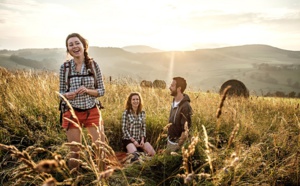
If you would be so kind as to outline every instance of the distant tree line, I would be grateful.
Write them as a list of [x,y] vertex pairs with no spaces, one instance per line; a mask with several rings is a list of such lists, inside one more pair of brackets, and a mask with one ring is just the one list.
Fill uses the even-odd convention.
[[[279,83],[277,79],[271,76],[270,75],[267,71],[264,75],[260,74],[251,74],[250,77],[251,79],[255,79],[261,82],[263,82],[273,84],[277,84]],[[299,81],[295,81],[295,83],[292,78],[287,78],[286,80],[287,86],[294,88],[300,88],[300,85]]]
[[269,73],[264,74],[266,75],[259,75],[251,74],[250,77],[251,79],[255,79],[259,81],[268,83],[273,84],[278,84],[278,80],[273,77],[269,75]]
[[300,70],[300,65],[296,64],[270,64],[264,63],[256,64],[257,63],[253,64],[253,67],[260,70],[272,71],[287,70]]
[[277,91],[273,93],[268,92],[268,93],[263,96],[266,97],[279,97],[294,98],[300,98],[300,91],[298,94],[294,91],[291,92],[286,94],[284,92],[280,91]]
[[10,59],[15,62],[21,65],[25,65],[33,68],[40,69],[44,68],[43,64],[42,64],[38,61],[30,59],[29,59],[22,57],[13,54],[13,55],[10,56]]

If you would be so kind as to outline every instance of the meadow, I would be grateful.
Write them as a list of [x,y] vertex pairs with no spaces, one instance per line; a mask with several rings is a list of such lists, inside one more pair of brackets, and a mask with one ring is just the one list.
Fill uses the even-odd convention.
[[[111,82],[105,81],[106,95],[100,99],[105,108],[101,110],[103,118],[107,142],[99,145],[91,144],[90,138],[83,129],[84,141],[80,144],[67,144],[65,132],[59,124],[58,96],[59,76],[54,73],[39,71],[9,71],[0,67],[0,185],[6,186],[11,185],[114,185],[237,185],[300,185],[300,133],[300,107],[300,99],[292,98],[270,98],[251,95],[248,99],[229,97],[210,92],[193,91],[188,88],[186,92],[190,97],[193,110],[192,127],[189,132],[189,137],[180,152],[169,155],[162,153],[166,143],[166,131],[170,106],[172,98],[168,89],[141,88],[134,79],[126,78]],[[121,118],[126,98],[129,93],[134,91],[140,92],[144,101],[144,108],[146,112],[147,134],[149,140],[158,153],[153,158],[143,157],[139,163],[133,163],[119,162],[118,153],[122,151],[121,146]],[[66,165],[70,145],[78,145],[82,149],[81,153],[80,166],[79,170],[69,170]],[[92,159],[99,153],[106,153],[105,158],[99,161]],[[100,163],[105,163],[109,169],[104,170]]]

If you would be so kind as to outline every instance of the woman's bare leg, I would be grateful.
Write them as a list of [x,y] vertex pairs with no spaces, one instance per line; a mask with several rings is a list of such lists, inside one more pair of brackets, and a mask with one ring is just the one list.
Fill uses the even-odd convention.
[[98,127],[94,126],[91,127],[88,127],[86,128],[88,132],[92,137],[92,142],[96,144],[97,145],[99,150],[95,155],[96,155],[95,159],[96,163],[100,169],[101,171],[106,169],[104,168],[106,167],[104,162],[105,156],[106,156],[104,151],[100,148],[99,148],[101,145],[102,144],[98,141],[105,142],[105,138],[104,133],[103,126],[99,127],[99,129],[98,131]]
[[143,147],[143,148],[146,152],[148,155],[153,156],[156,154],[155,150],[154,149],[149,142],[146,142]]
[[137,151],[137,150],[136,146],[132,143],[129,143],[126,147],[128,153],[133,153]]
[[[88,132],[92,137],[92,141],[93,143],[100,138],[101,130],[100,133],[98,131],[96,127],[94,126],[90,127],[88,127],[86,128]],[[103,142],[102,139],[101,141]]]
[[[70,128],[72,129],[68,129],[66,132],[68,142],[76,142],[80,143],[81,141],[81,133],[79,129],[77,128]],[[75,146],[71,146],[70,148],[71,152],[70,158],[74,158],[78,159],[79,158],[79,154],[78,153],[80,149],[79,148]],[[78,167],[78,162],[73,160],[68,160],[68,167],[71,169]]]

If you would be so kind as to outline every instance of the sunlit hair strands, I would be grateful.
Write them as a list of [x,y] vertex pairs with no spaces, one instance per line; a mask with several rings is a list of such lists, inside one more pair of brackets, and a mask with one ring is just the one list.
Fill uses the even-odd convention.
[[[90,58],[87,51],[89,46],[88,47],[88,43],[87,39],[86,39],[79,34],[77,33],[72,33],[67,36],[66,40],[65,44],[66,42],[67,53],[69,53],[68,48],[68,40],[73,37],[77,37],[81,42],[83,44],[84,50],[84,54],[85,60],[84,62],[87,68],[87,69],[91,69],[91,66],[92,58]],[[93,74],[93,72],[91,71],[89,72]]]
[[141,96],[139,92],[135,92],[131,93],[128,97],[125,105],[125,107],[128,112],[131,110],[132,110],[132,106],[131,101],[132,97],[136,95],[138,96],[140,101],[139,105],[137,109],[137,113],[135,114],[138,114],[142,111],[143,107],[143,101]]

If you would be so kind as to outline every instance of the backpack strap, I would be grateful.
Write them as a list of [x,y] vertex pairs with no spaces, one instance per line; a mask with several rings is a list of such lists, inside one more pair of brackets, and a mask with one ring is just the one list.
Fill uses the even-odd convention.
[[[64,63],[64,72],[66,88],[66,92],[69,92],[70,86],[70,78],[74,77],[87,76],[91,76],[89,75],[73,75],[72,77],[71,72],[71,60],[69,60]],[[99,88],[98,87],[97,78],[97,74],[95,66],[95,62],[96,63],[93,59],[91,63],[91,68],[92,68],[91,70],[93,71],[94,83],[95,89]]]
[[70,80],[71,68],[70,70],[71,66],[71,60],[69,60],[65,62],[64,65],[64,72],[65,80],[66,88],[66,92],[69,92],[70,86]]
[[98,87],[97,78],[97,74],[96,70],[95,65],[96,62],[93,60],[92,59],[91,65],[92,71],[93,69],[93,74],[95,85],[95,89],[99,88]]

